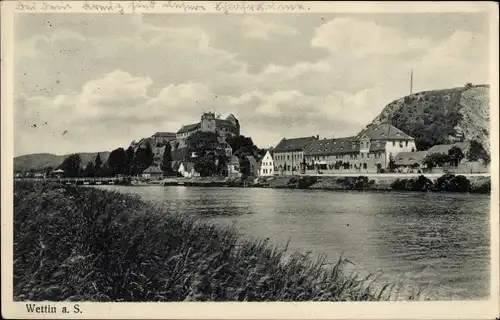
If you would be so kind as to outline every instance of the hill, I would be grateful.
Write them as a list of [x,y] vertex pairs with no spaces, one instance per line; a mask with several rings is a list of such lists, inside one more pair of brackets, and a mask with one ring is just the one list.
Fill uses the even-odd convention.
[[[14,158],[14,171],[37,170],[42,170],[43,168],[50,167],[55,168],[61,164],[65,158],[71,154],[63,155],[57,155],[45,153],[41,153],[37,154],[30,154],[17,157]],[[82,165],[86,165],[90,161],[94,161],[98,153],[79,153],[82,160]],[[103,162],[107,161],[108,155],[109,157],[109,152],[105,151],[106,152],[100,152],[101,158]]]
[[389,121],[396,127],[414,137],[418,150],[426,150],[436,144],[442,144],[463,141],[478,140],[489,153],[490,148],[489,133],[489,85],[474,85],[468,84],[464,87],[420,92],[404,97],[389,103],[373,121],[373,124]]

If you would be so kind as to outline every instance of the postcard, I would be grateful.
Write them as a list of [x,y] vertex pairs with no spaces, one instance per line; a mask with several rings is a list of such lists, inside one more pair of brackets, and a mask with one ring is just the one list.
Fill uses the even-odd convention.
[[498,5],[486,2],[97,1],[3,1],[2,6],[2,155],[2,317],[9,319],[494,319],[499,316],[498,85]]

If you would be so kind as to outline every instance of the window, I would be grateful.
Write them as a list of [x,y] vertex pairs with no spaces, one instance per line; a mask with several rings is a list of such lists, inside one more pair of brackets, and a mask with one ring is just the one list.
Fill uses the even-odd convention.
[[370,154],[368,152],[367,154],[367,158],[370,158]]
[[405,144],[406,147],[408,147],[408,141],[406,141]]
[[362,152],[361,154],[361,158],[364,158],[364,154]]
[[287,160],[290,160],[290,156],[288,154],[287,156]]
[[395,145],[395,141],[394,140],[392,144],[393,144],[394,147]]

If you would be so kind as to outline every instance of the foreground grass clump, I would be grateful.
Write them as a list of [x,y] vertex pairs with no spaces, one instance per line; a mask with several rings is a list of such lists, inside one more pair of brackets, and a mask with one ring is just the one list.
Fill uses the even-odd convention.
[[335,301],[391,299],[388,285],[378,291],[364,279],[359,279],[354,275],[345,275],[342,271],[345,261],[341,260],[332,268],[324,269],[323,260],[313,261],[299,254],[284,260],[283,251],[269,245],[264,241],[241,241],[232,229],[223,229],[200,223],[188,218],[166,213],[135,197],[97,189],[30,183],[16,183],[14,189],[14,300],[129,301]]

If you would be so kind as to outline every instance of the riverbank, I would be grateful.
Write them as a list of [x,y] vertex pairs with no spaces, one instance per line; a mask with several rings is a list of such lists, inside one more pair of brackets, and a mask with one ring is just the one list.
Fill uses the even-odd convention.
[[482,175],[464,177],[466,176],[448,174],[439,176],[415,175],[410,176],[400,175],[379,175],[374,176],[309,176],[305,175],[289,176],[278,176],[241,179],[241,178],[199,177],[187,179],[183,178],[169,179],[151,182],[151,184],[164,185],[176,185],[206,187],[244,187],[267,188],[304,189],[329,190],[335,190],[339,191],[346,190],[375,191],[414,191],[437,192],[453,192],[491,194],[491,177]]
[[[343,271],[345,260],[340,260],[335,266],[327,268],[321,259],[317,261],[310,260],[306,255],[295,254],[284,260],[285,251],[260,240],[250,241],[241,239],[233,229],[212,226],[178,214],[165,212],[133,196],[92,188],[78,188],[73,186],[30,182],[15,182],[14,190],[14,299],[38,301],[179,301],[328,301],[383,300],[393,299],[391,285],[376,289],[367,279],[360,280],[356,275],[346,275]],[[418,298],[418,294],[407,299]]]
[[491,192],[491,181],[490,177],[480,176],[471,177],[467,178],[463,176],[447,174],[439,177],[433,180],[423,175],[416,177],[412,177],[404,178],[396,176],[386,176],[380,175],[377,177],[355,176],[347,176],[343,177],[333,176],[327,176],[323,177],[313,176],[272,177],[267,179],[259,179],[256,186],[276,188],[307,189],[336,190],[386,191],[415,191],[438,192],[461,192],[480,193],[487,194]]

